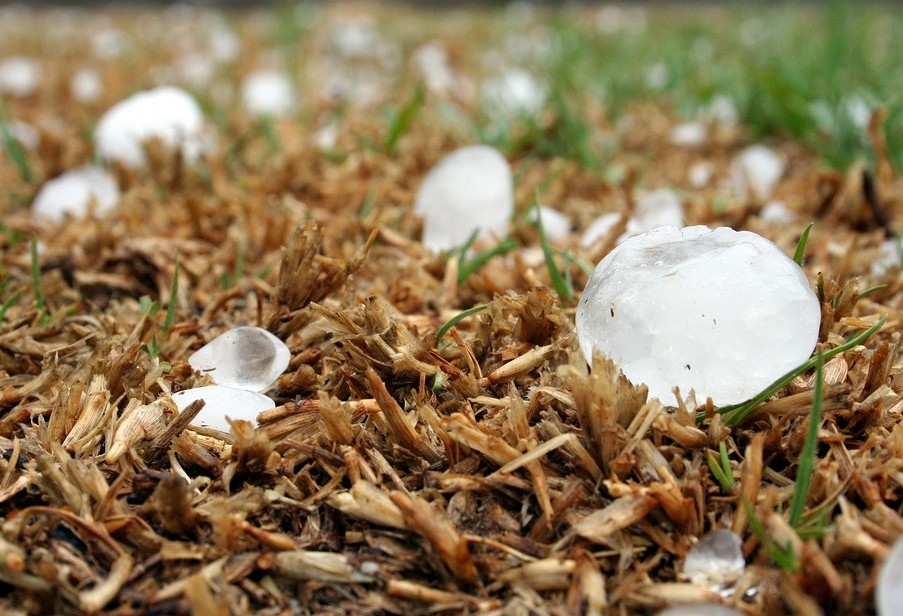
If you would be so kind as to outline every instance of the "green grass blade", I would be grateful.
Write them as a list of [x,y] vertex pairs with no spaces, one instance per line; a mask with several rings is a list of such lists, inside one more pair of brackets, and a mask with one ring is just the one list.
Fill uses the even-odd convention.
[[476,254],[473,258],[460,262],[458,273],[458,285],[462,284],[473,274],[480,269],[490,260],[494,257],[508,252],[520,246],[514,239],[509,239],[491,248]]
[[546,264],[553,287],[561,298],[570,303],[574,302],[575,295],[573,287],[569,282],[569,276],[563,275],[554,258],[555,253],[550,244],[546,235],[539,208],[539,201],[537,197],[535,206],[536,208],[536,222],[540,235],[540,241]]
[[43,292],[42,278],[36,240],[32,239],[31,244],[31,260],[30,269],[32,284],[36,307],[40,315],[39,319],[42,325],[48,317],[46,308],[46,304]]
[[730,492],[733,486],[732,482],[725,473],[716,455],[712,451],[708,450],[706,452],[706,461],[713,475],[721,487],[722,491],[726,493]]
[[[882,317],[876,324],[853,338],[844,344],[823,353],[814,356],[796,368],[790,371],[775,381],[752,399],[744,403],[721,407],[715,411],[720,414],[726,414],[725,425],[737,425],[741,423],[762,404],[792,381],[795,377],[813,368],[820,362],[825,362],[837,355],[865,342],[885,324],[887,317]],[[697,424],[705,419],[705,413],[697,413]]]
[[23,289],[19,289],[3,302],[0,306],[0,323],[4,320],[6,314],[11,307],[18,299],[23,293]]
[[396,150],[398,142],[411,125],[418,112],[426,102],[426,98],[424,88],[419,84],[411,99],[395,113],[391,117],[384,142],[384,151],[393,154]]
[[790,509],[789,524],[796,529],[800,524],[808,496],[815,463],[815,459],[818,442],[818,433],[821,427],[824,379],[823,370],[823,360],[819,354],[816,372],[816,380],[811,414],[806,439],[800,457],[796,485],[791,503]]
[[445,334],[453,327],[462,320],[487,309],[488,305],[482,304],[471,308],[460,313],[448,321],[440,327],[436,334],[437,342],[442,340]]
[[174,274],[170,292],[170,296],[166,314],[163,326],[163,332],[167,333],[174,323],[178,300],[179,276],[180,265],[177,257],[176,259],[174,269]]
[[810,222],[802,233],[796,248],[793,259],[798,265],[802,266],[804,261],[804,252],[811,230],[814,225],[814,222]]
[[32,182],[34,178],[34,174],[29,163],[24,149],[21,143],[17,140],[8,127],[2,129],[4,145],[7,154],[16,167],[22,180],[26,182]]
[[721,467],[725,475],[729,481],[729,489],[733,487],[735,480],[730,462],[726,444],[723,442],[719,442],[719,451]]

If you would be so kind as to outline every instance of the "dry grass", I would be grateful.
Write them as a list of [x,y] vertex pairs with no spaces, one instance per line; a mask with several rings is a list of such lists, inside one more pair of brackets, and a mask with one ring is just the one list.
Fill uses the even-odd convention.
[[[325,156],[309,142],[310,127],[290,120],[275,122],[278,152],[255,136],[229,154],[224,146],[196,167],[153,147],[147,172],[118,169],[124,201],[110,216],[47,228],[33,227],[26,206],[43,179],[89,160],[90,145],[78,128],[134,85],[126,68],[148,59],[140,54],[105,66],[112,85],[95,108],[74,105],[65,92],[65,71],[82,57],[73,51],[30,100],[10,100],[7,110],[40,126],[41,142],[30,158],[37,180],[25,183],[10,160],[0,160],[2,272],[21,293],[0,324],[0,605],[5,610],[50,613],[635,613],[693,601],[720,601],[752,614],[868,613],[879,564],[903,529],[903,372],[900,361],[903,285],[899,270],[879,278],[867,274],[878,244],[903,215],[903,181],[881,158],[872,195],[864,188],[862,167],[843,174],[822,171],[812,155],[791,142],[778,145],[791,164],[777,192],[800,217],[800,224],[769,228],[757,218],[760,202],[717,207],[718,188],[689,189],[685,172],[695,160],[712,160],[719,174],[743,143],[742,130],[726,128],[696,150],[673,148],[664,137],[675,122],[664,106],[640,105],[612,163],[628,170],[622,183],[611,183],[567,160],[514,156],[519,211],[529,206],[537,188],[581,228],[599,212],[629,210],[636,173],[644,172],[646,186],[684,186],[688,222],[748,228],[765,234],[791,253],[806,220],[817,220],[807,250],[806,271],[822,293],[824,318],[818,350],[831,349],[885,315],[887,323],[868,343],[841,354],[825,367],[825,401],[804,532],[791,528],[786,519],[813,397],[814,375],[804,374],[739,426],[728,426],[702,401],[665,407],[619,376],[616,367],[598,357],[591,372],[578,354],[572,309],[548,289],[548,272],[520,252],[496,258],[459,285],[455,261],[432,256],[419,245],[412,193],[428,167],[457,144],[432,114],[413,124],[392,155],[359,145],[382,134],[382,118],[372,109],[349,110],[339,137],[340,160]],[[185,362],[190,352],[230,327],[265,326],[292,348],[292,363],[271,394],[279,406],[260,415],[258,430],[237,421],[230,435],[184,426],[168,394],[205,383]],[[720,527],[740,533],[749,565],[732,598],[679,580],[682,559],[698,537]],[[43,240],[40,271],[49,317],[42,320],[32,295],[29,248],[16,234]],[[736,483],[725,492],[707,467],[706,454],[725,442]],[[239,142],[253,122],[233,108],[219,136],[223,145]],[[788,576],[750,523],[763,525],[772,545],[791,546],[796,566]],[[454,314],[483,302],[487,310],[462,322],[438,344],[435,333]],[[164,333],[164,313],[141,313],[141,296],[177,306],[174,325]],[[525,246],[539,246],[535,228],[518,224],[512,234]],[[611,248],[611,241],[580,251],[575,254],[593,263]],[[330,104],[311,102],[311,118],[329,117]],[[249,24],[242,32],[247,46],[261,45]],[[177,297],[169,296],[177,257],[180,269]],[[578,292],[587,277],[573,265]],[[156,337],[157,355],[141,349]],[[620,130],[600,119],[600,131]]]

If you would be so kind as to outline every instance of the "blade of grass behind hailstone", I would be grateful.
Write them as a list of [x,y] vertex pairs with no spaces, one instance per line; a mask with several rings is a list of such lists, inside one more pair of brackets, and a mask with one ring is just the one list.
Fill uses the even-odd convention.
[[817,355],[818,361],[816,371],[816,380],[811,414],[806,439],[801,453],[797,474],[796,485],[790,507],[789,522],[792,527],[797,528],[800,524],[808,496],[817,453],[818,435],[821,425],[824,377],[823,372],[823,361],[821,355]]

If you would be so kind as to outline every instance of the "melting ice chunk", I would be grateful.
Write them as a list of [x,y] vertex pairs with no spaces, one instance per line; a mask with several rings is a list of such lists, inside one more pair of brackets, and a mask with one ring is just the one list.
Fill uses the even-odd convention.
[[245,79],[242,85],[242,98],[244,106],[252,113],[258,115],[269,115],[279,117],[289,116],[295,108],[295,97],[293,84],[285,74],[277,71],[267,70],[262,70],[250,74]]
[[747,198],[751,197],[763,200],[768,199],[784,172],[784,162],[774,151],[764,145],[752,145],[743,150],[732,162],[731,167],[732,182],[738,194]]
[[500,237],[505,235],[514,209],[512,172],[507,161],[497,149],[485,145],[462,147],[443,158],[427,175],[418,190],[415,201],[414,213],[424,218],[423,243],[426,248],[434,252],[440,252],[462,245],[474,231],[480,230],[484,236],[494,234]]
[[204,400],[205,405],[192,422],[192,425],[229,432],[230,428],[226,418],[248,421],[257,426],[257,416],[262,412],[275,407],[275,402],[268,397],[255,392],[219,385],[214,385],[185,390],[171,395],[180,413],[194,401],[200,399]]
[[730,585],[737,581],[745,569],[745,560],[742,553],[742,541],[738,535],[728,530],[717,530],[701,540],[688,553],[684,563],[683,576],[691,582],[695,584],[711,586],[720,589]]
[[35,219],[53,222],[61,221],[67,214],[79,218],[88,213],[89,207],[93,202],[95,215],[103,215],[117,205],[121,195],[115,178],[101,168],[86,166],[71,170],[45,183],[35,198],[32,205],[32,214]]
[[139,92],[113,106],[100,118],[94,134],[95,147],[98,154],[103,160],[118,160],[130,166],[141,166],[145,163],[144,142],[158,138],[166,147],[180,147],[184,157],[189,160],[195,160],[205,148],[202,111],[192,96],[178,88],[167,86],[147,91]]
[[696,604],[681,605],[669,608],[658,613],[657,616],[741,616],[740,612],[730,607],[714,603],[702,603]]
[[581,297],[576,316],[578,339],[587,359],[597,349],[620,364],[626,376],[635,383],[646,383],[651,396],[669,401],[674,385],[685,395],[693,388],[700,397],[711,396],[717,406],[743,402],[809,357],[817,340],[820,323],[820,305],[801,268],[778,247],[755,233],[722,227],[714,230],[700,225],[686,228],[662,227],[625,240],[597,265]]
[[190,356],[188,360],[193,369],[210,375],[216,384],[257,392],[267,389],[288,367],[290,360],[290,350],[281,340],[259,327],[242,326],[230,330],[216,338]]

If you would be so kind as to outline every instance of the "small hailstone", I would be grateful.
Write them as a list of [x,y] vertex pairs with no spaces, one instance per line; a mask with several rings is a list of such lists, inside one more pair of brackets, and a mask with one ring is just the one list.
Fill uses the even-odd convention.
[[371,20],[368,19],[341,25],[333,30],[331,34],[332,44],[339,54],[347,58],[361,58],[369,55],[379,43],[379,35],[375,25]]
[[870,273],[875,276],[881,276],[886,274],[894,268],[899,268],[903,267],[903,243],[900,238],[891,238],[886,240],[880,245],[870,268]]
[[778,154],[766,146],[758,145],[752,145],[743,150],[733,161],[731,165],[732,182],[739,195],[751,196],[761,200],[768,199],[784,172],[784,163]]
[[684,213],[682,204],[679,198],[673,191],[664,188],[647,192],[638,200],[631,218],[628,222],[626,233],[627,237],[648,231],[660,226],[673,226],[678,227],[682,226]]
[[102,216],[117,205],[120,197],[119,187],[114,177],[99,167],[86,166],[71,170],[45,183],[35,198],[32,207],[32,216],[36,219],[51,222],[57,222],[69,215],[79,218],[88,213],[90,207],[93,203],[95,215]]
[[[550,240],[555,241],[565,239],[570,235],[571,229],[571,221],[566,215],[551,207],[546,205],[539,206],[539,216],[541,220],[546,237]],[[536,222],[536,210],[532,208],[528,218],[532,222]]]
[[727,606],[714,603],[700,603],[675,606],[659,612],[656,616],[742,616],[741,612]]
[[290,361],[290,350],[282,341],[260,327],[241,326],[230,330],[216,338],[190,356],[188,360],[193,369],[209,375],[216,384],[252,391],[264,391],[287,369]]
[[103,88],[101,78],[97,71],[90,69],[79,69],[72,77],[70,81],[70,91],[74,99],[82,103],[93,103],[100,97]]
[[714,172],[714,165],[709,161],[699,161],[692,164],[688,171],[688,180],[691,186],[695,188],[701,188],[709,184]]
[[194,401],[200,399],[205,400],[205,405],[192,422],[192,425],[229,432],[230,426],[226,419],[250,421],[256,428],[257,422],[257,416],[264,411],[275,408],[275,402],[267,396],[254,392],[221,385],[213,385],[186,390],[173,394],[172,398],[180,413]]
[[430,92],[444,98],[454,93],[457,86],[457,78],[450,64],[448,53],[445,48],[439,42],[429,42],[417,49],[412,56],[412,60]]
[[212,56],[201,52],[185,54],[176,61],[175,66],[176,71],[180,80],[185,83],[196,88],[202,88],[208,85],[214,76],[216,65]]
[[119,30],[113,27],[109,27],[91,34],[90,42],[93,54],[98,58],[103,59],[110,59],[115,58],[122,54],[125,46],[126,36]]
[[669,76],[669,71],[667,65],[662,62],[658,62],[648,66],[645,71],[644,80],[647,88],[651,90],[661,90],[668,84]]
[[509,69],[498,75],[489,78],[483,83],[481,96],[485,106],[492,111],[512,115],[533,115],[539,112],[545,103],[548,93],[545,86],[529,73],[521,69]]
[[597,265],[581,297],[576,316],[578,338],[585,357],[590,358],[596,349],[620,364],[626,376],[635,383],[646,383],[651,397],[669,400],[676,385],[685,395],[693,389],[700,396],[710,396],[717,406],[743,402],[809,357],[817,341],[820,324],[820,305],[800,267],[773,243],[753,232],[697,226],[684,228],[662,227],[624,241]]
[[762,208],[759,214],[759,218],[764,222],[771,225],[784,225],[792,223],[796,220],[796,216],[793,211],[789,209],[783,201],[771,201]]
[[247,75],[242,85],[242,98],[244,107],[255,115],[283,117],[288,116],[295,110],[295,88],[288,76],[281,72],[270,70],[261,70]]
[[317,148],[322,151],[327,151],[334,150],[338,141],[338,125],[335,123],[328,123],[314,132],[312,136],[312,141]]
[[900,608],[903,604],[903,537],[896,540],[889,553],[883,562],[875,590],[875,603],[878,616],[896,616],[900,614]]
[[693,147],[698,146],[704,143],[707,137],[707,130],[705,125],[701,122],[687,122],[674,126],[669,133],[669,140],[671,144],[683,147]]
[[174,87],[164,86],[152,90],[139,92],[113,106],[102,115],[95,130],[94,139],[97,153],[103,160],[118,160],[130,166],[142,166],[145,162],[143,143],[152,139],[160,139],[165,146],[181,148],[183,156],[188,160],[195,160],[206,147],[203,135],[203,114],[195,99],[185,91]]
[[714,97],[702,113],[702,119],[709,120],[713,120],[726,127],[735,126],[739,119],[739,114],[736,105],[731,97],[722,94]]
[[597,241],[607,235],[620,219],[620,214],[616,213],[606,213],[593,220],[584,231],[581,237],[580,244],[584,249],[589,248]]
[[241,49],[241,42],[232,30],[224,23],[218,23],[211,28],[208,37],[208,41],[209,49],[215,60],[222,62],[230,62],[236,59]]
[[19,97],[29,96],[37,89],[41,75],[40,65],[33,59],[22,56],[13,56],[0,60],[0,92]]
[[462,245],[474,231],[480,230],[484,236],[494,235],[501,237],[505,236],[514,208],[512,175],[509,163],[499,151],[487,145],[476,145],[461,148],[444,157],[427,175],[418,189],[415,201],[414,213],[424,218],[423,245],[432,252],[440,252]]
[[745,560],[742,553],[742,541],[738,535],[728,530],[717,530],[701,540],[690,550],[684,562],[683,577],[695,584],[712,586],[722,588],[729,586],[738,580],[745,568]]

